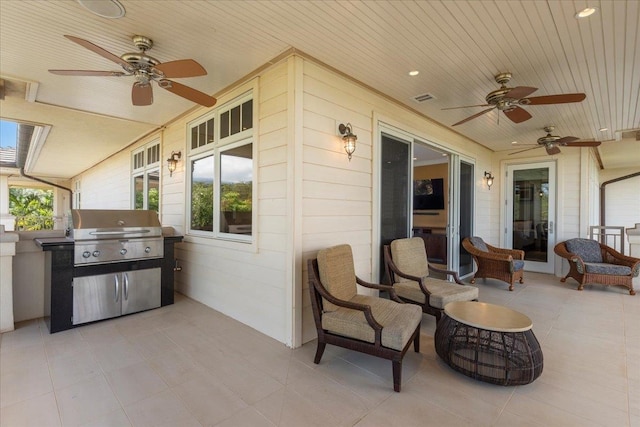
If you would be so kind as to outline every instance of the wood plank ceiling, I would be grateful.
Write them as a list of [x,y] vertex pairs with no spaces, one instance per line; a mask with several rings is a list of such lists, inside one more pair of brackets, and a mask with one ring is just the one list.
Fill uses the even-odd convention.
[[[155,86],[153,106],[133,107],[130,100],[131,78],[99,77],[58,77],[47,72],[49,68],[119,70],[117,65],[63,38],[64,33],[84,38],[117,55],[135,50],[130,39],[135,33],[151,37],[156,44],[149,53],[161,61],[194,58],[209,71],[208,76],[180,81],[211,95],[293,46],[447,126],[480,111],[481,107],[441,110],[448,107],[484,104],[486,95],[500,86],[493,80],[496,73],[509,71],[514,75],[508,86],[532,86],[539,89],[531,96],[584,92],[588,97],[581,103],[524,107],[534,118],[516,125],[496,110],[454,128],[458,132],[495,151],[513,150],[512,141],[535,143],[545,125],[556,125],[556,135],[608,141],[604,155],[614,144],[636,156],[635,165],[640,164],[640,142],[620,141],[622,131],[640,128],[640,2],[635,0],[427,1],[164,1],[160,2],[121,0],[127,15],[121,19],[106,19],[90,14],[74,0],[39,2],[0,1],[0,75],[39,83],[35,104],[47,105],[58,112],[48,113],[53,122],[57,114],[80,114],[87,131],[91,132],[91,112],[111,119],[114,129],[124,122],[133,124],[131,134],[116,132],[120,140],[103,140],[86,162],[94,162],[124,147],[139,135],[167,121],[194,105]],[[72,154],[65,131],[52,125],[58,133],[51,132],[46,158],[55,162],[56,156]],[[24,109],[3,100],[1,116],[30,121]],[[41,163],[41,173],[70,177],[92,164],[57,171]],[[596,15],[585,19],[575,19],[576,12],[587,6],[597,7]],[[635,166],[624,156],[616,156],[606,168]],[[436,98],[419,104],[412,98],[423,93],[431,93]],[[413,78],[407,74],[413,69],[421,72]]]

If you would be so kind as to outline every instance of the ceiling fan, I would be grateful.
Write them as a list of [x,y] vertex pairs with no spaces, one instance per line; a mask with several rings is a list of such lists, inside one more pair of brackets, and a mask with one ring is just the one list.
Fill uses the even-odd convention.
[[100,76],[123,77],[133,76],[135,80],[132,89],[132,104],[138,106],[145,106],[153,104],[153,94],[151,82],[154,81],[162,88],[177,95],[204,106],[209,107],[215,105],[216,99],[204,93],[192,88],[168,79],[169,78],[178,78],[204,76],[208,73],[199,63],[192,59],[186,59],[166,62],[162,63],[145,52],[153,47],[153,41],[148,37],[137,35],[132,38],[134,44],[140,51],[117,56],[86,40],[65,34],[66,38],[121,66],[124,71],[62,70],[49,70],[52,74],[78,76]]
[[506,86],[513,75],[509,72],[505,72],[495,76],[496,82],[502,86],[500,88],[489,93],[486,97],[486,104],[473,105],[458,107],[443,108],[443,110],[455,109],[473,107],[491,107],[464,119],[452,125],[455,126],[465,123],[489,112],[497,108],[505,114],[505,116],[515,123],[520,123],[531,118],[531,114],[519,105],[539,105],[580,102],[587,97],[584,93],[563,94],[532,97],[527,97],[538,89],[537,88],[521,86],[510,88]]
[[571,136],[563,137],[556,136],[551,134],[555,128],[554,126],[547,126],[543,128],[547,135],[538,139],[536,146],[508,154],[511,155],[516,154],[535,149],[544,147],[549,155],[552,155],[560,153],[559,146],[568,147],[596,147],[600,145],[601,141],[580,141],[579,138]]

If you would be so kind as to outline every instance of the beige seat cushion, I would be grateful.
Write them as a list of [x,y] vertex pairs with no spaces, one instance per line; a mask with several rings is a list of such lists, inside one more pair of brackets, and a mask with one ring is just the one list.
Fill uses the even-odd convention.
[[[449,302],[460,301],[469,301],[477,299],[479,293],[477,288],[473,286],[461,285],[443,280],[432,278],[425,278],[424,282],[427,289],[431,294],[430,299],[430,306],[441,309]],[[411,281],[405,282],[398,282],[393,285],[396,292],[400,297],[422,304],[426,302],[426,297],[420,288],[418,282]]]
[[[429,274],[427,256],[423,239],[419,237],[398,239],[391,242],[390,247],[392,259],[400,271],[408,275],[419,277],[427,277]],[[401,282],[406,282],[411,280],[399,276],[395,279]]]
[[[330,294],[341,300],[348,301],[355,296],[357,292],[356,279],[352,251],[350,246],[346,244],[336,246],[324,249],[318,252],[317,258],[320,281]],[[339,307],[325,300],[324,299],[323,306],[325,311],[333,311]]]
[[[381,335],[381,343],[383,347],[399,350],[403,349],[420,323],[422,316],[421,307],[411,304],[401,304],[390,300],[364,295],[356,295],[349,301],[371,306],[373,316],[383,327]],[[362,311],[340,307],[333,311],[322,313],[322,328],[332,333],[372,343],[375,342],[375,333],[373,328],[368,324]]]

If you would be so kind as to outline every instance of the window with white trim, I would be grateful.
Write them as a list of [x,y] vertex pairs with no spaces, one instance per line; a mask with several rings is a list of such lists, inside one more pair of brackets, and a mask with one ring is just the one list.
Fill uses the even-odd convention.
[[160,142],[156,140],[132,152],[132,209],[138,209],[153,210],[159,213],[160,201]]
[[190,177],[189,178],[188,227],[190,234],[214,237],[247,242],[251,242],[253,233],[253,207],[254,203],[253,178],[255,169],[253,135],[253,95],[249,93],[188,124]]

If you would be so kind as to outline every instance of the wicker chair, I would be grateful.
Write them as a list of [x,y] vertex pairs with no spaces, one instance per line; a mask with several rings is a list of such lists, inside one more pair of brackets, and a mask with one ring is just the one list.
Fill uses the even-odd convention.
[[514,283],[517,279],[521,285],[524,281],[523,275],[524,271],[524,251],[515,249],[506,249],[495,247],[484,242],[482,238],[478,237],[466,237],[462,242],[464,249],[468,251],[473,257],[477,266],[477,270],[471,281],[472,285],[477,278],[491,278],[503,281],[509,284],[509,291],[513,291],[514,287]]
[[[352,252],[350,245],[341,245],[319,251],[317,259],[308,260],[309,287],[313,314],[317,330],[318,339],[314,363],[319,364],[326,345],[330,344],[365,353],[392,361],[394,389],[398,393],[401,388],[402,361],[412,342],[415,352],[419,352],[420,324],[423,316],[418,306],[402,303],[397,297],[392,287],[365,282],[355,275]],[[362,286],[388,292],[392,300],[357,294],[356,283]]]
[[572,239],[558,243],[554,248],[554,253],[568,260],[570,269],[567,275],[560,280],[564,283],[569,276],[579,282],[578,290],[583,290],[585,284],[595,283],[607,286],[625,286],[629,291],[630,295],[635,295],[632,282],[633,278],[638,276],[640,269],[640,259],[623,255],[610,247],[594,240],[586,239]]
[[[434,267],[428,263],[427,255],[423,239],[418,237],[393,240],[390,245],[384,245],[384,257],[388,275],[394,289],[400,299],[406,302],[419,305],[424,313],[436,316],[436,322],[440,321],[445,305],[455,301],[478,301],[478,288],[463,284],[455,271],[444,270]],[[455,283],[441,279],[429,277],[429,272],[442,274],[453,277]]]

